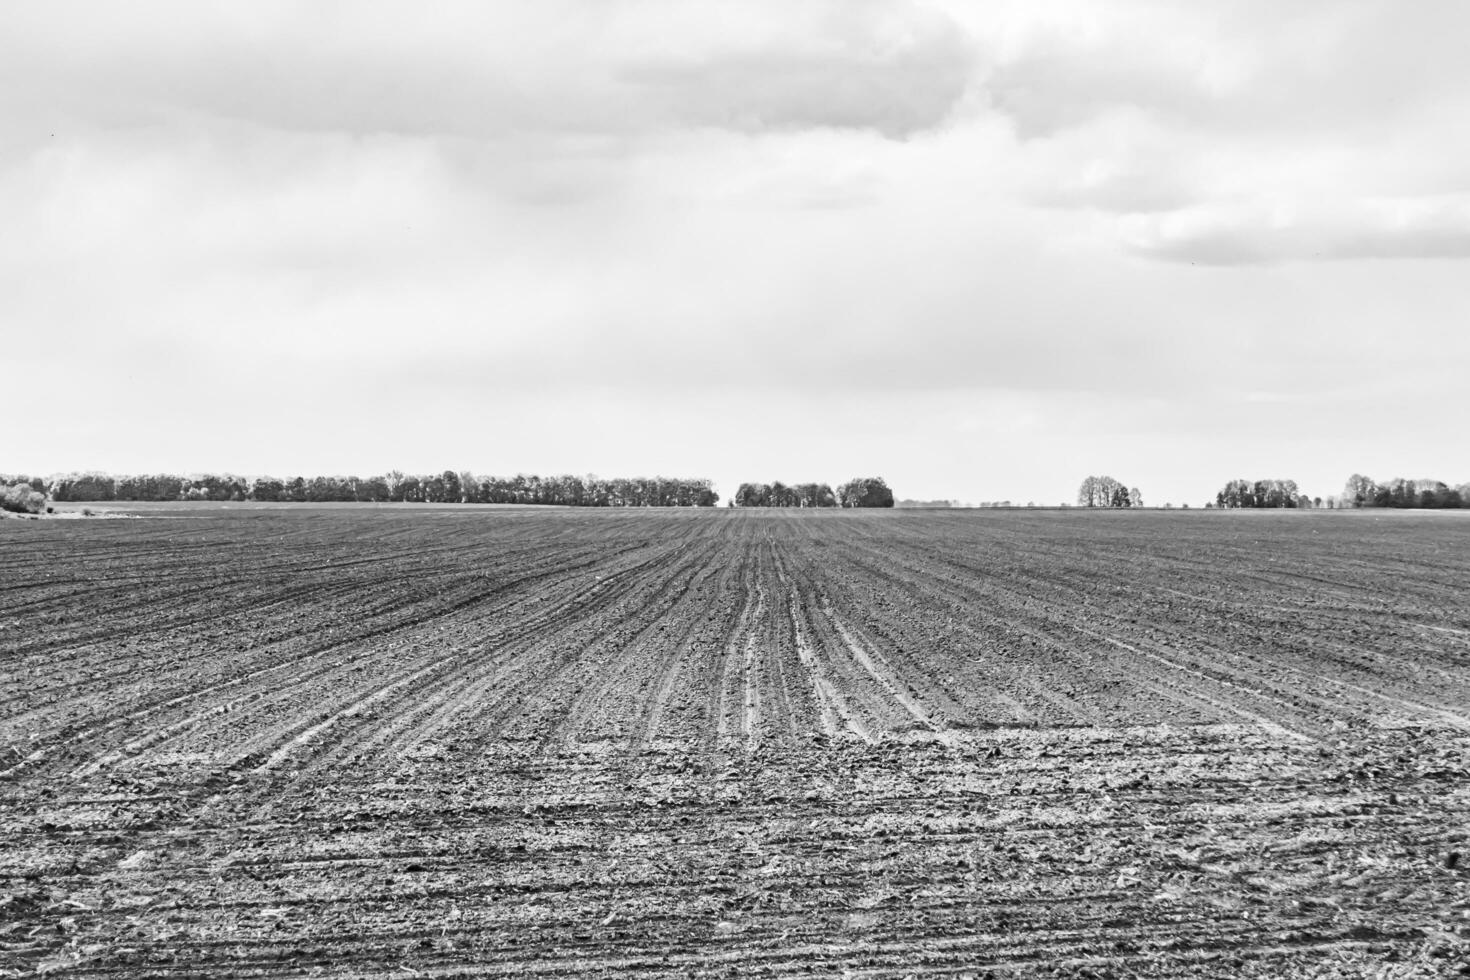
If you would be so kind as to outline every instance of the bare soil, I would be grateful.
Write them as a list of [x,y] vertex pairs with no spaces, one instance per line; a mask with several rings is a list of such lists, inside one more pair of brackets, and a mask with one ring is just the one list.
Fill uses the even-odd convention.
[[231,509],[145,508],[143,520],[5,522],[0,546],[0,976],[1033,976],[1455,976],[1470,960],[1470,518],[1399,513],[705,512],[292,507]]

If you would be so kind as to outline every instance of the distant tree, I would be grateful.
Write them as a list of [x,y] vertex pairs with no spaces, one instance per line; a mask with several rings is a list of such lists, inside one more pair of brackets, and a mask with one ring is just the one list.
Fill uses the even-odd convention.
[[1100,495],[1098,484],[1098,477],[1088,476],[1082,482],[1079,488],[1077,502],[1079,506],[1094,507],[1098,506]]
[[[831,507],[837,505],[837,498],[828,484],[810,483],[788,485],[777,480],[770,484],[750,482],[740,484],[731,502],[731,506],[740,507]],[[707,481],[693,481],[690,487],[692,494],[691,499],[696,506],[710,506],[719,498]]]
[[482,503],[479,499],[479,481],[475,475],[468,471],[461,471],[458,475],[458,479],[461,490],[462,499],[468,503]]
[[184,482],[181,477],[161,474],[125,477],[118,480],[115,496],[116,500],[139,501],[155,501],[178,500],[182,495]]
[[113,499],[121,501],[135,501],[145,499],[139,495],[141,494],[143,482],[149,478],[138,476],[122,476],[116,480]]
[[1129,506],[1135,508],[1140,508],[1144,506],[1142,495],[1140,490],[1135,487],[1128,490]]
[[184,499],[214,501],[241,501],[247,498],[249,488],[243,478],[230,475],[202,474],[188,479],[184,488]]
[[355,500],[369,502],[383,502],[390,499],[390,489],[386,477],[379,476],[370,478],[358,482],[356,487]]
[[760,507],[769,506],[770,490],[769,485],[758,483],[741,483],[737,489],[732,502],[735,507]]
[[1215,505],[1221,508],[1236,508],[1253,506],[1254,498],[1252,485],[1249,481],[1238,479],[1229,481],[1216,496]]
[[0,510],[26,514],[40,514],[46,509],[46,497],[29,482],[17,482],[12,485],[0,485]]
[[1467,504],[1466,492],[1470,485],[1451,487],[1441,480],[1395,478],[1381,485],[1366,477],[1356,474],[1348,482],[1340,506],[1363,506],[1395,508],[1459,509]]
[[1216,494],[1215,505],[1221,508],[1294,508],[1302,505],[1301,501],[1305,499],[1300,493],[1294,480],[1265,479],[1255,481],[1231,480]]
[[1129,489],[1119,481],[1109,476],[1089,476],[1080,484],[1077,502],[1079,506],[1098,508],[1119,508],[1132,506],[1132,500]]
[[1373,506],[1379,489],[1373,480],[1360,474],[1353,474],[1347,481],[1342,496],[1342,505],[1349,507],[1358,507]]
[[250,499],[258,501],[275,502],[283,499],[285,492],[285,485],[281,480],[268,477],[261,477],[253,481],[250,488]]
[[49,484],[45,479],[22,474],[0,474],[0,489],[23,485],[28,487],[44,496],[48,492]]
[[[713,482],[707,479],[692,480],[693,492],[693,505],[697,507],[712,507],[718,504],[720,496],[713,488]],[[830,488],[823,485],[828,499],[832,498],[832,492]],[[834,506],[836,502],[823,504],[820,506]]]
[[322,503],[351,501],[355,499],[355,490],[356,478],[346,478],[318,476],[310,479],[305,485],[306,501]]
[[413,503],[420,503],[425,501],[425,489],[421,480],[416,476],[405,475],[398,480],[393,490],[392,500]]
[[478,497],[481,503],[500,504],[509,502],[506,498],[506,492],[501,480],[496,477],[481,477],[479,480]]
[[851,508],[890,508],[894,506],[894,495],[882,477],[861,477],[848,481],[839,488],[836,495],[841,506]]
[[116,481],[110,476],[102,473],[90,472],[91,473],[72,474],[56,479],[50,488],[52,498],[56,501],[111,501],[116,499]]

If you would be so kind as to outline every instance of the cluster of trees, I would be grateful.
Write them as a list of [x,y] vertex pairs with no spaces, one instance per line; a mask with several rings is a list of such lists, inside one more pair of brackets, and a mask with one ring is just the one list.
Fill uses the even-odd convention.
[[814,483],[787,485],[777,481],[770,484],[760,483],[742,483],[730,503],[734,507],[894,507],[894,496],[882,477],[854,478],[843,484],[834,492],[830,485]]
[[12,486],[25,485],[43,494],[48,493],[48,481],[42,478],[23,475],[10,475],[0,474],[0,486]]
[[837,498],[830,485],[814,483],[787,485],[778,480],[770,484],[760,483],[741,483],[731,501],[731,506],[739,507],[838,507]]
[[894,504],[894,495],[882,477],[866,477],[853,479],[837,488],[837,498],[840,506],[854,508],[892,508]]
[[1218,493],[1212,506],[1222,508],[1368,508],[1372,507],[1454,509],[1470,506],[1470,483],[1453,487],[1442,481],[1397,479],[1380,484],[1361,474],[1353,474],[1339,497],[1310,497],[1301,492],[1294,480],[1232,480]]
[[1342,507],[1426,508],[1431,509],[1458,509],[1470,506],[1470,482],[1452,487],[1442,481],[1425,479],[1419,480],[1396,478],[1382,485],[1361,474],[1354,474],[1347,480],[1341,500]]
[[448,470],[435,475],[408,475],[395,471],[377,477],[296,477],[284,480],[268,477],[250,479],[228,474],[209,474],[187,477],[167,474],[119,477],[98,473],[71,474],[46,480],[21,476],[18,481],[58,501],[160,501],[164,500],[346,502],[506,503],[625,507],[714,506],[720,499],[709,480],[658,477],[602,479],[595,477],[518,475],[514,477],[478,477],[471,473]]
[[18,482],[13,485],[0,484],[0,510],[26,514],[37,514],[42,512],[46,505],[45,495],[27,482]]
[[1130,489],[1120,482],[1109,476],[1088,476],[1081,484],[1078,493],[1077,502],[1079,506],[1111,508],[1143,507],[1143,497],[1137,488]]
[[1219,508],[1309,508],[1322,505],[1319,497],[1316,501],[1301,493],[1295,481],[1290,479],[1282,480],[1278,479],[1250,481],[1239,479],[1230,481],[1216,496],[1215,506]]
[[[581,477],[565,475],[542,478],[534,475],[520,475],[508,478],[490,477],[476,479],[471,473],[460,474],[459,486],[465,503],[510,503],[605,507],[712,507],[720,500],[710,480],[660,477],[603,479],[592,476]],[[403,496],[389,499],[413,500],[412,477],[407,477],[395,487]],[[431,478],[427,483],[420,481],[419,489],[429,501],[438,489]],[[447,472],[439,478],[446,483],[445,492],[452,492],[451,473]]]

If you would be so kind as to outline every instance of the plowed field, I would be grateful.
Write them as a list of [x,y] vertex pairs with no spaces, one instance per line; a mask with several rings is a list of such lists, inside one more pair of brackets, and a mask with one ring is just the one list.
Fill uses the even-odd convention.
[[1453,976],[1470,954],[1470,616],[1470,520],[1448,513],[692,512],[329,508],[156,511],[142,520],[0,521],[0,975],[128,976],[841,975]]

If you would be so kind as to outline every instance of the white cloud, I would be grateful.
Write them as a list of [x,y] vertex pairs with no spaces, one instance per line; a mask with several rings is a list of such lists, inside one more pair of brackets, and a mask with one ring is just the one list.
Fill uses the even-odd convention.
[[[680,43],[642,54],[624,65],[617,78],[643,89],[669,116],[683,124],[751,131],[820,127],[872,130],[891,138],[904,138],[942,125],[965,93],[978,58],[974,46],[951,18],[917,5],[868,2],[792,6],[777,20],[759,5],[722,9],[723,17],[709,18],[708,9],[692,4],[677,17]],[[708,32],[711,21],[718,25],[718,35]],[[740,21],[733,32],[729,19]]]
[[1470,111],[1470,79],[1456,48],[1470,26],[1470,7],[1432,2],[1410,9],[1366,0],[1352,3],[1190,5],[1133,3],[1024,12],[997,32],[999,57],[984,85],[994,109],[1014,125],[1024,156],[1036,166],[1028,186],[1045,205],[1121,213],[1118,242],[1135,255],[1221,264],[1362,257],[1409,258],[1464,255],[1464,227],[1455,195],[1464,192],[1464,165],[1470,157],[1470,134],[1457,121]]
[[0,46],[0,74],[9,84],[11,105],[44,117],[55,111],[107,125],[186,125],[202,117],[236,119],[275,129],[504,138],[530,133],[633,134],[674,124],[756,131],[824,126],[870,130],[898,139],[941,125],[967,86],[975,58],[974,46],[949,16],[904,0],[803,0],[778,7],[729,2],[682,5],[551,0],[533,5],[444,4],[431,14],[379,1],[335,4],[254,3],[244,7],[198,3],[135,5],[125,10],[89,3],[61,3],[18,11]]
[[1346,203],[1336,201],[1305,208],[1294,198],[1274,206],[1261,200],[1237,207],[1201,206],[1177,210],[1160,215],[1131,215],[1120,221],[1122,238],[1137,254],[1171,260],[1223,264],[1279,261],[1289,259],[1381,259],[1470,258],[1470,195],[1448,197],[1362,200]]

